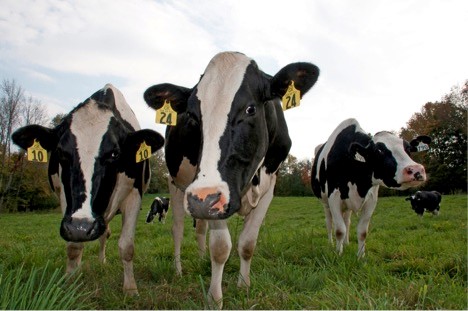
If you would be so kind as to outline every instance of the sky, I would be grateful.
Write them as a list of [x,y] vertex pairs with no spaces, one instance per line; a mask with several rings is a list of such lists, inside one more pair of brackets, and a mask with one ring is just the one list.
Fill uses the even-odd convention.
[[317,65],[321,71],[317,83],[303,98],[299,107],[284,112],[293,143],[290,153],[300,160],[312,158],[315,146],[324,142],[340,122],[348,118],[356,118],[364,130],[373,134],[382,130],[398,132],[425,103],[440,100],[453,86],[462,84],[468,77],[468,0],[356,0],[352,1],[338,0],[228,0],[224,1],[202,0],[36,0],[1,0],[0,21],[0,80],[14,80],[31,96],[43,104],[51,118],[59,113],[66,113],[109,82],[120,89],[135,113],[142,128],[151,128],[163,134],[166,126],[155,124],[155,113],[143,100],[143,92],[153,84],[170,83],[191,88],[196,84],[211,58],[221,51],[239,51],[254,59],[264,72],[273,75],[289,63],[304,61]]

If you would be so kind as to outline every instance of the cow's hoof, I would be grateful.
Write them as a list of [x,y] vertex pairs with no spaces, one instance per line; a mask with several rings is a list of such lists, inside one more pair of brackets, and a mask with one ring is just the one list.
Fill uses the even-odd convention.
[[135,288],[131,289],[124,289],[124,291],[125,295],[133,297],[135,297],[139,296],[138,290]]

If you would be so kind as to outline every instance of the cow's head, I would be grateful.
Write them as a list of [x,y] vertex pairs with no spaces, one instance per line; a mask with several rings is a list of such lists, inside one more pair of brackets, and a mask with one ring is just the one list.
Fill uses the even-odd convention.
[[389,132],[384,131],[376,134],[366,147],[356,142],[350,145],[350,155],[357,161],[364,162],[371,166],[373,173],[373,179],[378,183],[386,187],[399,190],[405,190],[411,187],[417,186],[426,181],[426,175],[424,166],[413,161],[410,156],[410,152],[416,152],[427,149],[419,147],[423,145],[427,147],[432,140],[426,136],[419,136],[410,143]]
[[[274,133],[280,129],[287,136],[287,128],[280,128],[283,117],[281,109],[276,109],[273,105],[279,105],[279,99],[284,95],[292,81],[303,96],[316,82],[319,74],[319,68],[309,63],[297,63],[289,64],[272,77],[261,71],[253,60],[240,53],[225,52],[218,54],[211,60],[197,85],[191,89],[168,84],[153,85],[145,92],[144,97],[148,105],[155,109],[159,109],[165,100],[169,100],[176,111],[184,114],[184,123],[176,126],[191,126],[191,131],[199,131],[201,144],[199,148],[198,171],[193,182],[186,188],[184,206],[193,217],[208,219],[224,219],[241,209],[241,199],[264,160],[270,146],[274,144]],[[180,141],[168,141],[168,144],[187,144],[182,137]],[[290,147],[290,141],[288,136],[287,147],[286,156]]]
[[[106,229],[104,214],[110,203],[114,192],[119,191],[128,193],[135,187],[142,191],[141,183],[143,162],[136,163],[136,155],[142,141],[151,147],[153,152],[159,149],[165,141],[160,134],[151,130],[137,130],[126,120],[121,117],[125,113],[117,108],[124,106],[130,109],[126,103],[118,102],[123,100],[122,94],[116,89],[110,86],[97,92],[69,113],[56,128],[48,128],[38,125],[28,125],[17,130],[12,136],[13,142],[25,150],[33,145],[35,139],[50,153],[49,174],[49,181],[59,197],[63,215],[60,233],[65,240],[76,242],[95,240],[104,233]],[[140,180],[134,183],[128,183],[120,189],[114,189],[118,180]]]

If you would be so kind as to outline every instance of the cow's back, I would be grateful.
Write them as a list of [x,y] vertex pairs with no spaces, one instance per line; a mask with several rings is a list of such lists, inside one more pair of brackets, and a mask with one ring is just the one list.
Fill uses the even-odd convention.
[[372,173],[369,169],[366,164],[355,159],[350,153],[350,146],[356,142],[362,145],[367,145],[371,139],[362,129],[359,124],[355,119],[349,119],[342,122],[332,133],[326,143],[319,148],[315,157],[313,166],[311,179],[313,192],[320,199],[324,193],[328,197],[335,189],[339,189],[341,194],[341,199],[347,199],[349,191],[349,183],[357,185],[358,193],[363,198],[371,186],[371,177]]

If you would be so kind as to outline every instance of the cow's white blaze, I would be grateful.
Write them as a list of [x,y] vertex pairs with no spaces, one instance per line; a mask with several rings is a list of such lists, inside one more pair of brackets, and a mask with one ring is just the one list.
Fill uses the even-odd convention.
[[227,125],[229,112],[236,93],[239,89],[243,80],[246,70],[251,61],[251,59],[242,54],[232,53],[221,53],[214,57],[208,65],[203,77],[198,86],[197,96],[200,101],[200,106],[203,126],[202,133],[204,138],[202,154],[199,167],[200,169],[197,180],[193,182],[187,190],[208,187],[215,187],[223,192],[229,202],[229,191],[227,183],[222,178],[217,166],[221,156],[221,150],[219,144],[220,139]]
[[107,131],[110,120],[113,115],[111,111],[107,110],[99,109],[92,99],[89,103],[78,110],[72,116],[72,121],[70,126],[70,130],[76,138],[77,151],[80,158],[80,168],[83,174],[85,193],[86,197],[81,208],[76,211],[72,216],[76,218],[86,218],[93,220],[91,205],[92,177],[93,177],[95,161],[99,154],[100,146],[102,142],[103,136]]

